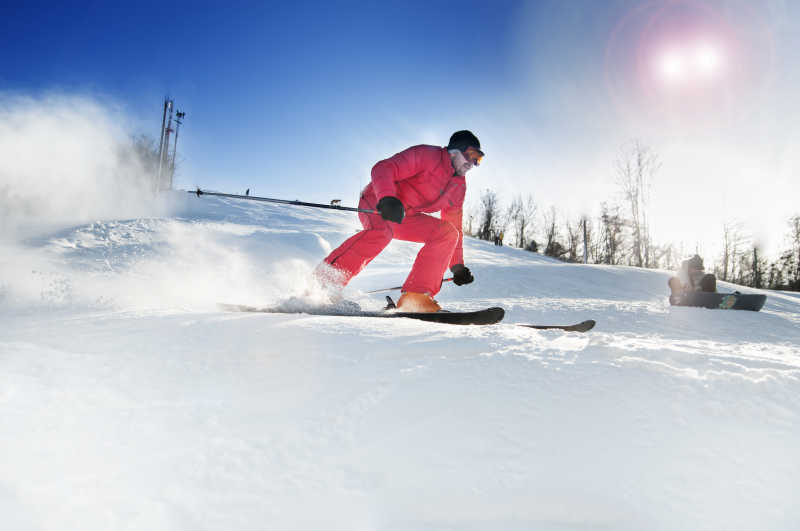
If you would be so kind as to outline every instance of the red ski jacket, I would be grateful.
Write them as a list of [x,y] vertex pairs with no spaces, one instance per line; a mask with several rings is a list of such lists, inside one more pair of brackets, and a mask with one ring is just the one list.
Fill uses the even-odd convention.
[[441,212],[441,219],[450,222],[458,231],[459,235],[457,244],[450,261],[450,266],[463,263],[463,252],[462,211],[466,188],[466,181],[464,176],[455,175],[450,156],[446,148],[427,145],[416,145],[375,164],[371,172],[371,181],[362,192],[362,196],[374,205],[385,196],[396,196],[404,205],[407,216],[419,213],[428,213]]

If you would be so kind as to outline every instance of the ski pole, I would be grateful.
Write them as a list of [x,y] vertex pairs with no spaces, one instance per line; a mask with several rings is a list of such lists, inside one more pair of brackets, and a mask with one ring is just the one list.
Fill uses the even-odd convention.
[[319,208],[331,209],[373,214],[378,212],[376,210],[347,207],[336,205],[330,205],[315,203],[311,203],[294,200],[295,201],[253,196],[202,191],[199,187],[195,190],[190,190],[186,192],[195,194],[199,197],[202,195],[208,195],[258,201],[286,204]]
[[[388,291],[398,290],[402,289],[402,286],[396,286],[396,287],[380,289],[376,290],[369,291],[365,292],[368,294],[377,293]],[[452,276],[451,278],[446,278],[441,281],[443,282],[448,282],[453,280]]]

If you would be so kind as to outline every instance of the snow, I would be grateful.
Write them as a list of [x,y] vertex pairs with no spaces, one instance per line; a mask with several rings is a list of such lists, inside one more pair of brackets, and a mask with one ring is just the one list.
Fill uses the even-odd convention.
[[[345,213],[174,193],[170,216],[129,219],[104,219],[0,244],[0,512],[5,530],[329,529],[358,530],[538,529],[549,530],[797,529],[800,524],[797,488],[800,484],[800,303],[797,293],[771,292],[761,313],[669,307],[666,283],[671,272],[622,267],[564,264],[536,254],[466,238],[464,254],[477,282],[460,288],[446,283],[438,299],[448,309],[471,309],[498,304],[508,310],[502,325],[461,327],[402,320],[222,312],[218,303],[268,305],[309,290],[309,271],[333,248],[359,227],[354,216]],[[420,245],[394,241],[345,291],[366,310],[382,307],[383,295],[364,292],[401,284]],[[531,330],[512,323],[566,324],[592,318],[597,328],[586,334]],[[720,290],[756,291],[720,282]]]

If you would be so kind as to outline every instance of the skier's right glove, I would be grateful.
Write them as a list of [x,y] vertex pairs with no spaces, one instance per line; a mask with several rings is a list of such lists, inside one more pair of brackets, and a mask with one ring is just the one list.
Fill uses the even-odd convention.
[[450,268],[453,275],[453,282],[458,286],[471,283],[475,280],[469,269],[462,264],[455,264]]
[[397,223],[401,223],[404,218],[405,214],[404,206],[398,198],[391,196],[386,196],[381,198],[376,207],[378,211],[383,219]]

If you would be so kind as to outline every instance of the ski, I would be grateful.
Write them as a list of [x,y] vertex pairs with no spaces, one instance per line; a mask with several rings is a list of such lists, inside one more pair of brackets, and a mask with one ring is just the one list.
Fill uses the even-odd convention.
[[570,325],[541,325],[517,323],[518,326],[542,330],[551,329],[573,332],[586,332],[592,329],[597,322],[593,320],[586,320],[579,323]]
[[382,311],[340,310],[333,308],[305,308],[295,311],[278,308],[264,308],[242,305],[221,304],[220,306],[227,311],[266,313],[301,314],[324,316],[349,317],[404,318],[436,323],[456,325],[488,325],[498,323],[503,319],[505,312],[503,308],[495,307],[487,308],[475,311],[461,312],[444,311],[429,313],[416,313],[395,311],[391,309]]
[[[489,325],[499,323],[505,316],[504,308],[492,307],[474,311],[444,311],[428,313],[397,312],[392,302],[384,311],[363,311],[359,309],[344,309],[336,307],[326,307],[293,309],[277,307],[271,308],[262,308],[244,305],[220,304],[221,308],[226,311],[257,313],[290,314],[302,314],[318,316],[349,317],[404,318],[443,324],[460,325]],[[572,332],[586,332],[592,329],[597,323],[593,320],[587,320],[576,324],[568,325],[542,325],[517,323],[513,325],[529,328],[543,330],[551,329]]]

